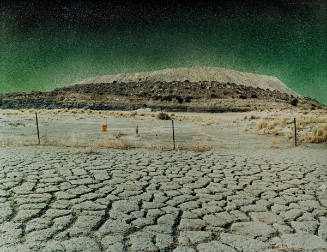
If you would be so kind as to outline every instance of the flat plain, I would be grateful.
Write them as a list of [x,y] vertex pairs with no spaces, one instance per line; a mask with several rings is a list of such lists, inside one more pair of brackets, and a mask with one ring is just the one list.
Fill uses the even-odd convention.
[[[226,119],[235,120],[242,115],[227,114],[216,123],[210,119],[199,122],[187,121],[179,131],[186,130],[184,143],[191,136],[204,135],[205,144],[220,142],[213,137],[219,131],[223,144],[213,144],[209,151],[161,151],[154,149],[138,148],[126,149],[101,148],[95,144],[85,147],[66,147],[49,141],[39,146],[25,142],[28,136],[35,138],[35,129],[27,125],[34,122],[32,115],[26,115],[25,127],[21,126],[23,118],[17,114],[3,116],[1,133],[4,140],[10,133],[23,139],[21,144],[13,138],[8,140],[9,145],[0,147],[0,251],[172,251],[176,252],[209,251],[327,251],[327,158],[325,145],[304,144],[292,148],[285,137],[277,137],[280,141],[279,148],[264,147],[272,138],[268,136],[259,136],[247,131],[243,132],[243,127]],[[81,142],[94,137],[93,129],[100,129],[105,117],[101,118],[70,120],[64,122],[77,122],[67,128],[80,132]],[[120,125],[129,125],[130,129],[110,128],[115,139],[134,134],[135,127],[123,117]],[[167,133],[161,138],[170,144],[171,121],[167,121],[167,127],[162,127],[157,133],[152,130],[151,136]],[[52,125],[52,121],[41,113],[40,120],[40,130],[44,132],[44,123],[47,119]],[[150,128],[140,127],[140,135],[145,137]],[[48,134],[60,128],[58,124],[46,129]],[[201,124],[196,131],[188,132],[193,124]],[[136,124],[147,125],[142,119]],[[53,137],[58,137],[62,131],[58,131]],[[193,145],[197,138],[186,144]],[[155,124],[163,122],[156,120]]]

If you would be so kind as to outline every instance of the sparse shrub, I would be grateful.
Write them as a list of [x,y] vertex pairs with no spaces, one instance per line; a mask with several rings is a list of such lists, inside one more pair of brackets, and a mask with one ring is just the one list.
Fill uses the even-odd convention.
[[137,115],[137,111],[132,111],[130,114],[131,117],[135,117]]
[[287,132],[285,135],[285,137],[289,140],[293,138],[293,134],[291,132]]
[[305,142],[316,143],[320,143],[327,142],[327,125],[326,125],[319,127],[315,127],[313,128],[311,133],[305,133],[301,135],[300,139]]
[[267,127],[267,122],[263,120],[261,120],[256,123],[257,129],[262,129]]
[[124,133],[119,130],[118,132],[117,130],[116,137],[117,138],[119,138],[125,135]]
[[281,136],[282,135],[281,128],[277,128],[273,131],[273,135],[276,136]]
[[291,101],[291,105],[296,106],[298,105],[298,99],[294,98],[296,99],[294,99]]
[[169,115],[166,113],[162,112],[157,115],[157,119],[162,120],[167,120],[171,119]]
[[278,121],[274,120],[273,122],[269,123],[268,127],[269,129],[273,129],[278,125]]
[[282,127],[286,127],[288,118],[287,117],[283,117],[280,121],[280,123]]

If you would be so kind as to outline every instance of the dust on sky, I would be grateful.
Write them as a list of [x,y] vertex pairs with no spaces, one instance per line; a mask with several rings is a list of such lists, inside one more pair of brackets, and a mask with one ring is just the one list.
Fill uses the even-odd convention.
[[101,27],[98,31],[81,27],[59,27],[53,23],[45,23],[40,26],[23,31],[13,25],[14,17],[2,10],[3,18],[1,22],[2,32],[0,36],[1,45],[0,86],[0,93],[17,91],[48,90],[75,82],[93,76],[126,72],[150,71],[166,68],[198,66],[207,66],[222,67],[242,71],[276,76],[283,82],[300,94],[312,97],[327,104],[327,65],[326,34],[327,24],[325,16],[321,14],[315,15],[308,13],[304,15],[284,15],[277,11],[264,14],[250,13],[246,12],[241,14],[230,13],[222,17],[209,12],[199,13],[195,16],[184,14],[173,17],[163,17],[141,26],[118,26],[108,29]]

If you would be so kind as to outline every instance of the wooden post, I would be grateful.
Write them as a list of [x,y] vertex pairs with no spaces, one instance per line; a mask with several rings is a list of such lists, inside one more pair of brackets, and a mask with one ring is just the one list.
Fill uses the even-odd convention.
[[36,118],[36,125],[37,129],[38,143],[40,146],[40,139],[39,132],[38,117],[37,112],[35,112]]
[[297,135],[296,122],[296,118],[294,118],[294,141],[296,147],[297,145]]
[[139,131],[138,125],[136,125],[136,135],[138,135]]
[[172,125],[173,137],[174,151],[176,148],[175,143],[175,139],[174,126],[174,121],[172,118]]

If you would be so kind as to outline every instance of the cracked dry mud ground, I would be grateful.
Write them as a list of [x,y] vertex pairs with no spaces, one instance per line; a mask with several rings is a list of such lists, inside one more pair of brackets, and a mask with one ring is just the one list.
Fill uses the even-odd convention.
[[297,148],[285,150],[264,150],[253,152],[242,152],[234,151],[197,153],[191,152],[160,152],[141,150],[98,150],[91,152],[80,149],[45,147],[0,148],[0,251],[173,251],[177,252],[212,251],[327,251],[327,193],[322,185],[327,182],[327,158],[325,150],[312,150]]

